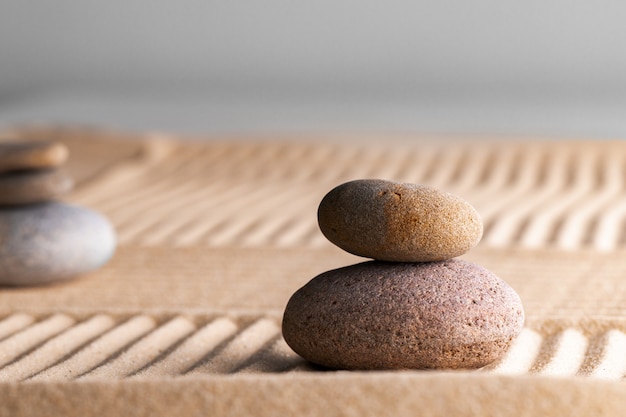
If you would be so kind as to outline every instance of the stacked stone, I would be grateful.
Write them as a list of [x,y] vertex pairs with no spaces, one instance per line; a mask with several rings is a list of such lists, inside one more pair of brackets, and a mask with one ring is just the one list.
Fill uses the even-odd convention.
[[524,319],[523,306],[517,293],[506,283],[484,267],[456,258],[475,246],[482,236],[482,223],[476,209],[460,198],[432,187],[381,180],[355,180],[336,187],[323,198],[318,210],[318,220],[321,231],[330,241],[348,252],[375,260],[328,271],[317,276],[294,294],[287,304],[283,319],[283,334],[286,341],[295,352],[311,362],[325,367],[337,369],[465,369],[482,367],[501,357],[521,330]]
[[73,189],[73,179],[62,169],[68,157],[68,149],[58,142],[0,142],[0,285],[19,286],[45,284],[68,279],[100,267],[112,256],[116,245],[115,233],[107,219],[94,211],[54,201]]

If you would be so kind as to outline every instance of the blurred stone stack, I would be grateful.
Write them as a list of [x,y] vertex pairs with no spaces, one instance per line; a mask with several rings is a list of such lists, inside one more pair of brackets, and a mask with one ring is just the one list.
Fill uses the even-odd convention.
[[34,285],[56,282],[77,276],[99,267],[111,257],[116,245],[115,233],[108,220],[101,215],[85,208],[69,205],[56,200],[72,190],[74,183],[71,177],[63,168],[68,158],[68,149],[61,143],[39,141],[35,142],[0,142],[0,285]]

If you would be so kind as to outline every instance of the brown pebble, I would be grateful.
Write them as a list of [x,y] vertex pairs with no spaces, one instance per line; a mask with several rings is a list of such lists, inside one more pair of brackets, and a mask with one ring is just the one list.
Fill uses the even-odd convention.
[[524,319],[523,307],[519,296],[509,285],[485,268],[460,259],[453,259],[431,263],[394,263],[371,261],[329,271],[317,276],[294,294],[286,306],[282,327],[285,340],[293,350],[304,358],[316,364],[335,369],[445,369],[478,368],[486,365],[501,357],[522,328]]
[[66,146],[60,143],[45,141],[38,141],[34,142],[0,142],[0,172],[14,171],[19,170],[38,169],[53,168],[61,166],[65,163],[68,157],[68,150]]
[[469,203],[454,195],[429,186],[372,179],[351,181],[335,187],[322,200],[318,209],[318,221],[321,231],[332,243],[353,254],[378,260],[402,262],[423,262],[444,260],[462,255],[478,243],[482,235],[482,222],[477,212]]
[[47,201],[54,199],[70,191],[73,187],[73,180],[67,173],[59,169],[47,169],[43,170],[38,170],[16,171],[0,174],[0,205],[11,205],[28,204]]

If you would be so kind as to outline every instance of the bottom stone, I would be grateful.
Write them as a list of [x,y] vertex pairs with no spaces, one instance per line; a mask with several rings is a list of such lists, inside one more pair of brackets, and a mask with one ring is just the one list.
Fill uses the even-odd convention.
[[501,357],[522,328],[524,319],[523,307],[519,296],[509,285],[485,268],[463,260],[452,259],[447,261],[424,263],[394,263],[375,261],[366,262],[326,272],[316,277],[294,294],[288,302],[283,319],[283,334],[286,341],[295,352],[313,363],[335,369],[465,369],[482,367]]
[[116,244],[115,232],[108,220],[98,213],[85,208],[54,202],[47,203],[0,208],[0,285],[33,285],[65,280],[95,269],[107,262],[114,252]]

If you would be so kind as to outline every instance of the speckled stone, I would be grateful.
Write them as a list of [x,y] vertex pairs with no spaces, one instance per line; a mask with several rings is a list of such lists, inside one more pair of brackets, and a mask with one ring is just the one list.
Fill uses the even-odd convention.
[[42,169],[40,170],[34,170],[14,171],[0,174],[0,205],[11,205],[37,203],[55,199],[70,191],[73,187],[73,180],[65,171],[58,169]]
[[519,296],[509,285],[485,268],[460,259],[453,259],[430,263],[394,263],[371,261],[325,272],[312,280],[294,294],[287,304],[282,325],[284,338],[291,348],[305,359],[322,366],[338,369],[445,369],[478,368],[488,364],[501,357],[522,328],[524,319],[523,307]]
[[351,181],[338,186],[329,192],[320,203],[318,210],[318,221],[321,231],[332,243],[353,254],[378,260],[402,262],[423,262],[444,260],[462,255],[478,243],[483,234],[482,222],[477,212],[470,204],[459,197],[432,187],[414,184],[371,179]]
[[114,252],[116,244],[115,232],[108,220],[98,213],[84,208],[54,202],[9,208],[5,207],[0,208],[0,285],[20,286],[50,283],[75,277],[100,267],[107,262]]
[[58,167],[64,164],[68,157],[68,150],[65,145],[56,142],[44,141],[38,141],[34,142],[0,142],[0,172],[33,169],[41,169]]

